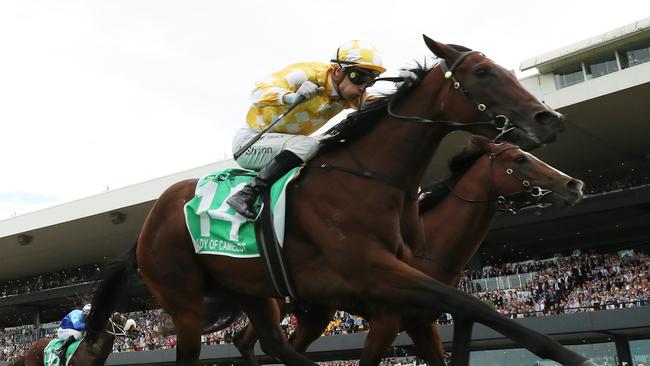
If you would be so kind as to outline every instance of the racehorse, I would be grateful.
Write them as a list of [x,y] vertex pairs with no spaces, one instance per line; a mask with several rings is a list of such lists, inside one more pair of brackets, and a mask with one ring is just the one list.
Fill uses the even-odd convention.
[[[104,365],[107,358],[112,351],[114,341],[117,336],[135,336],[138,332],[135,321],[119,313],[115,313],[106,323],[105,319],[100,325],[93,324],[93,330],[99,327],[104,330],[98,332],[94,331],[89,328],[85,336],[81,341],[77,349],[68,361],[67,365],[71,366],[78,365],[82,366],[95,365]],[[33,343],[26,352],[25,354],[12,363],[12,366],[44,366],[45,348],[52,339],[48,338],[43,338]],[[88,325],[90,325],[90,315],[88,318]]]
[[[404,83],[394,94],[371,104],[346,120],[335,136],[323,142],[326,146],[287,189],[288,196],[284,253],[288,270],[299,298],[340,308],[347,304],[363,303],[400,307],[433,308],[453,314],[455,318],[480,322],[513,339],[535,353],[568,365],[588,365],[590,361],[546,337],[506,318],[475,298],[443,284],[408,265],[402,259],[406,242],[417,243],[422,234],[415,197],[426,168],[442,138],[453,129],[461,127],[478,134],[507,139],[529,148],[553,141],[562,126],[562,116],[547,108],[522,87],[513,74],[478,52],[442,44],[425,37],[425,42],[431,51],[442,59],[437,67],[412,70],[418,76]],[[290,365],[314,365],[307,358],[293,350],[279,327],[279,314],[271,298],[277,295],[260,258],[242,260],[223,256],[196,256],[185,224],[183,206],[194,196],[197,180],[186,180],[175,184],[162,193],[147,216],[135,245],[126,258],[112,266],[95,295],[105,297],[114,292],[112,301],[92,305],[106,316],[113,310],[132,273],[138,268],[150,291],[172,318],[178,337],[176,363],[183,365],[199,365],[202,298],[207,295],[235,303],[242,308],[255,328],[264,352]]]
[[[462,270],[475,253],[485,237],[497,211],[515,212],[526,207],[544,205],[571,206],[583,198],[583,182],[570,177],[510,144],[494,144],[481,137],[472,137],[472,144],[450,161],[450,177],[425,189],[420,202],[420,214],[425,234],[425,241],[417,246],[407,245],[411,254],[408,263],[415,268],[432,277],[454,287],[458,285]],[[430,365],[445,365],[442,358],[443,349],[436,320],[441,313],[435,311],[411,310],[384,313],[362,308],[362,315],[370,316],[370,328],[361,358],[361,364],[378,364],[387,348],[394,340],[398,332],[405,330],[413,340],[417,354]],[[290,340],[295,349],[302,353],[322,334],[335,309],[309,307],[308,311],[297,311],[298,325]],[[253,327],[249,324],[235,336],[234,343],[246,361],[251,365],[258,365],[253,350],[256,339]],[[462,342],[454,342],[454,364],[466,364],[466,360],[458,359],[464,355]]]

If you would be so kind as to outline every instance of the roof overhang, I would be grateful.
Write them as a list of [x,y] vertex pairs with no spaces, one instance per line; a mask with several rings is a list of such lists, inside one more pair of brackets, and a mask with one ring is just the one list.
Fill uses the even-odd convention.
[[646,18],[636,22],[590,38],[534,57],[521,62],[520,67],[520,71],[525,71],[536,67],[539,73],[549,73],[565,65],[586,57],[593,53],[602,53],[603,51],[612,50],[631,44],[643,38],[647,38],[650,33],[650,18]]

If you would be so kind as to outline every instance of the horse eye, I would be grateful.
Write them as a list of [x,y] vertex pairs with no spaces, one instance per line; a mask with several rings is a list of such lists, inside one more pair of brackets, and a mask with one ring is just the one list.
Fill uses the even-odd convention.
[[527,157],[525,155],[521,155],[519,156],[518,156],[514,159],[515,163],[520,164],[522,164],[528,161]]
[[488,75],[489,74],[489,70],[485,67],[478,67],[474,72],[474,74],[478,77],[484,77]]

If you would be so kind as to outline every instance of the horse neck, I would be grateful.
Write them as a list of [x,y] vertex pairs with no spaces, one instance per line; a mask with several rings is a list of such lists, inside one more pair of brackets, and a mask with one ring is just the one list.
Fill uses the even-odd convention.
[[430,268],[427,272],[433,271],[446,274],[447,278],[458,280],[461,271],[475,253],[486,235],[496,213],[496,204],[492,202],[472,203],[463,201],[456,196],[476,200],[489,200],[493,194],[493,189],[491,179],[491,164],[488,157],[484,156],[477,161],[473,165],[452,188],[456,195],[450,192],[445,198],[432,208],[421,214],[421,218],[425,234],[425,240],[419,245],[413,248],[413,253],[426,253],[434,259],[435,266],[424,264]]
[[112,351],[115,336],[110,334],[104,330],[100,334],[89,338],[96,340],[92,343],[84,341],[83,343],[86,349],[86,353],[93,358],[96,364],[103,364],[109,355]]
[[[427,123],[417,123],[407,122],[391,116],[386,115],[376,123],[375,127],[362,137],[350,144],[349,148],[360,162],[366,164],[368,168],[399,179],[405,187],[415,192],[420,185],[426,170],[436,151],[442,139],[449,131],[439,125]],[[435,119],[440,112],[442,92],[446,83],[440,74],[439,69],[430,71],[420,85],[401,100],[395,108],[398,114],[410,116],[416,116]],[[342,157],[349,153],[345,149],[341,149]]]

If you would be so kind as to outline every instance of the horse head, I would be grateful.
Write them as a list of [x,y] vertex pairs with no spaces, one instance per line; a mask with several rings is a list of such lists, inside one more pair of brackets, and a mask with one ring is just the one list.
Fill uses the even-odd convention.
[[572,206],[583,198],[583,182],[568,175],[548,165],[531,154],[509,143],[494,143],[484,137],[474,136],[471,143],[485,153],[490,165],[490,182],[497,204],[503,209],[514,212],[521,208],[531,206],[546,206],[552,204],[558,206]]
[[442,104],[456,108],[454,115],[464,114],[466,121],[488,120],[491,124],[475,125],[470,130],[477,134],[510,142],[515,144],[526,150],[537,148],[554,141],[558,133],[564,129],[563,116],[544,105],[521,85],[514,74],[491,60],[481,53],[461,46],[447,45],[433,40],[423,34],[425,43],[430,50],[441,59],[441,66],[444,71],[444,77],[450,81],[450,88]]
[[127,337],[132,338],[136,338],[140,333],[135,320],[129,318],[121,313],[115,312],[111,317],[107,323],[105,331],[110,335]]

